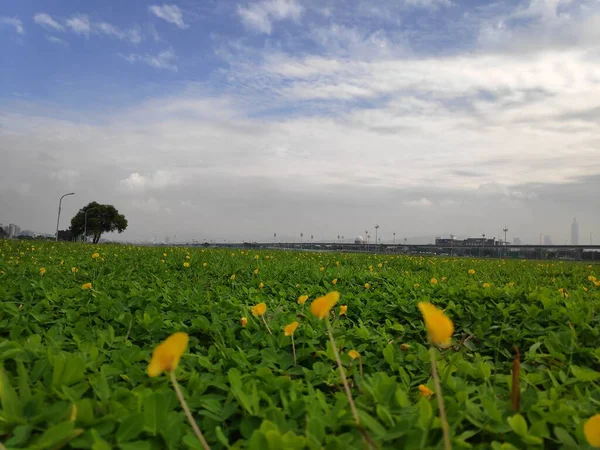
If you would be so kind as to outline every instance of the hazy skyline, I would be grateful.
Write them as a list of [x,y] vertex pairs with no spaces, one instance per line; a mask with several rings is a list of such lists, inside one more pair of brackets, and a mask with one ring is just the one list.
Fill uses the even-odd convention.
[[185,0],[166,4],[142,1],[118,2],[51,0],[1,3],[0,21],[0,221],[42,232],[54,232],[59,195],[73,191],[77,194],[64,200],[60,229],[66,228],[76,211],[91,201],[113,204],[129,221],[129,229],[117,238],[134,240],[177,235],[195,239],[271,241],[273,236],[313,236],[318,240],[344,235],[348,240],[379,224],[381,239],[443,234],[503,237],[502,227],[509,227],[508,237],[536,244],[540,232],[551,236],[555,244],[570,242],[570,222],[577,216],[580,244],[588,244],[590,231],[600,243],[600,5],[599,1],[539,0],[497,2],[437,0],[343,1],[273,0],[229,2]]

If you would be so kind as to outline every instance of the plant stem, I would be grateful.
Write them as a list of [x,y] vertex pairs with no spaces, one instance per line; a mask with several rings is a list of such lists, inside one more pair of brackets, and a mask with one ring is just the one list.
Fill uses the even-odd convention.
[[206,441],[202,433],[194,419],[185,400],[175,377],[174,370],[169,372],[171,381],[175,390],[177,396],[181,404],[187,418],[196,436],[199,440],[203,446],[204,450],[210,450],[210,447]]
[[349,386],[347,380],[339,354],[335,342],[333,338],[333,334],[329,320],[329,318],[326,318],[326,324],[329,337],[332,348],[339,370],[342,382],[344,386],[346,394],[348,398],[350,407],[357,425],[360,425],[360,421]]
[[272,334],[272,333],[265,319],[264,320],[264,316],[260,316],[269,333]]
[[296,355],[294,339],[294,335],[292,333],[291,337],[293,352],[293,356],[294,366],[296,366]]
[[361,377],[363,377],[363,369],[362,360],[362,356],[359,356],[359,372]]
[[436,359],[435,353],[435,349],[431,347],[429,352],[432,369],[432,373],[436,392],[436,396],[439,410],[442,427],[444,442],[444,450],[451,450],[452,447],[450,438],[449,427],[446,415],[442,391],[439,378]]

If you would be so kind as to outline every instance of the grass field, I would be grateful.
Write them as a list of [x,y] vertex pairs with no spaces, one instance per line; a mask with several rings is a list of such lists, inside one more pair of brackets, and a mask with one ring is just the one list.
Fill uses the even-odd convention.
[[[417,303],[429,301],[442,308],[455,325],[452,345],[436,351],[453,448],[500,449],[525,448],[588,448],[583,423],[600,410],[600,280],[600,266],[577,263],[409,257],[382,255],[214,250],[0,241],[0,440],[7,449],[91,448],[128,450],[202,448],[193,433],[167,375],[150,378],[146,372],[154,347],[174,332],[188,332],[189,343],[175,374],[195,419],[213,449],[365,449],[366,444],[350,410],[324,322],[310,314],[310,301],[333,290],[342,295],[329,318],[366,438],[381,449],[443,448],[437,394],[427,395],[425,386],[434,391],[426,330]],[[511,399],[514,347],[520,352],[520,404],[516,412]],[[296,321],[300,324],[293,334],[297,361],[295,366],[290,336],[284,336],[284,326]],[[268,308],[263,316],[254,317],[250,308],[263,301]],[[301,295],[309,296],[305,305],[297,302]],[[355,360],[349,356],[351,349],[361,354]]]

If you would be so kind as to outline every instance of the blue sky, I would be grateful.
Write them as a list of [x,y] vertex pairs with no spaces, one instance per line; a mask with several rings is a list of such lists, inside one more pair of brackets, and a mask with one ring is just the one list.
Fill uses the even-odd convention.
[[[587,207],[600,176],[597,110],[600,106],[600,3],[596,0],[518,0],[486,2],[471,0],[383,0],[376,2],[341,0],[182,1],[171,3],[44,0],[0,3],[0,147],[6,164],[0,176],[0,222],[20,222],[24,228],[51,229],[53,205],[38,192],[53,198],[66,188],[78,191],[73,211],[87,201],[113,202],[131,218],[125,238],[146,239],[178,231],[193,238],[265,238],[273,234],[264,227],[285,230],[292,236],[318,228],[323,235],[358,234],[375,219],[385,229],[410,234],[490,234],[504,226],[491,217],[499,213],[522,238],[545,232],[559,240],[568,235],[569,221],[552,221],[557,208],[600,236],[600,213]],[[189,224],[203,221],[202,231]],[[35,205],[36,215],[22,205]],[[355,231],[349,224],[365,221]]]

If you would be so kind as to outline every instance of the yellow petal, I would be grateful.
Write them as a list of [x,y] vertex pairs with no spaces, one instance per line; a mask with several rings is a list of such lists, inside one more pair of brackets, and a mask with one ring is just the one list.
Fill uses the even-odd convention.
[[263,302],[262,302],[252,307],[251,311],[254,316],[261,316],[265,314],[267,307],[265,303]]
[[588,442],[591,446],[596,448],[600,448],[600,414],[596,414],[587,420],[584,425],[584,433],[586,438]]
[[155,348],[147,370],[150,377],[155,377],[159,375],[164,371],[172,371],[176,369],[179,363],[180,359],[188,344],[189,338],[187,334],[182,332],[177,332],[169,337]]
[[339,292],[334,291],[316,299],[311,303],[310,307],[312,314],[321,319],[325,318],[338,301],[340,296]]
[[308,299],[308,295],[303,295],[299,297],[297,303],[303,305]]
[[426,386],[421,384],[418,387],[421,396],[431,397],[434,393],[431,389]]
[[292,336],[295,331],[299,325],[300,324],[296,321],[293,322],[289,324],[284,327],[284,335],[287,336]]
[[350,350],[348,353],[348,354],[352,359],[356,359],[360,357],[360,353],[355,350]]
[[348,307],[347,305],[341,305],[339,315],[341,316],[346,314]]
[[418,306],[422,314],[428,331],[429,339],[433,344],[445,346],[449,344],[454,330],[453,322],[437,307],[430,303],[420,302]]

